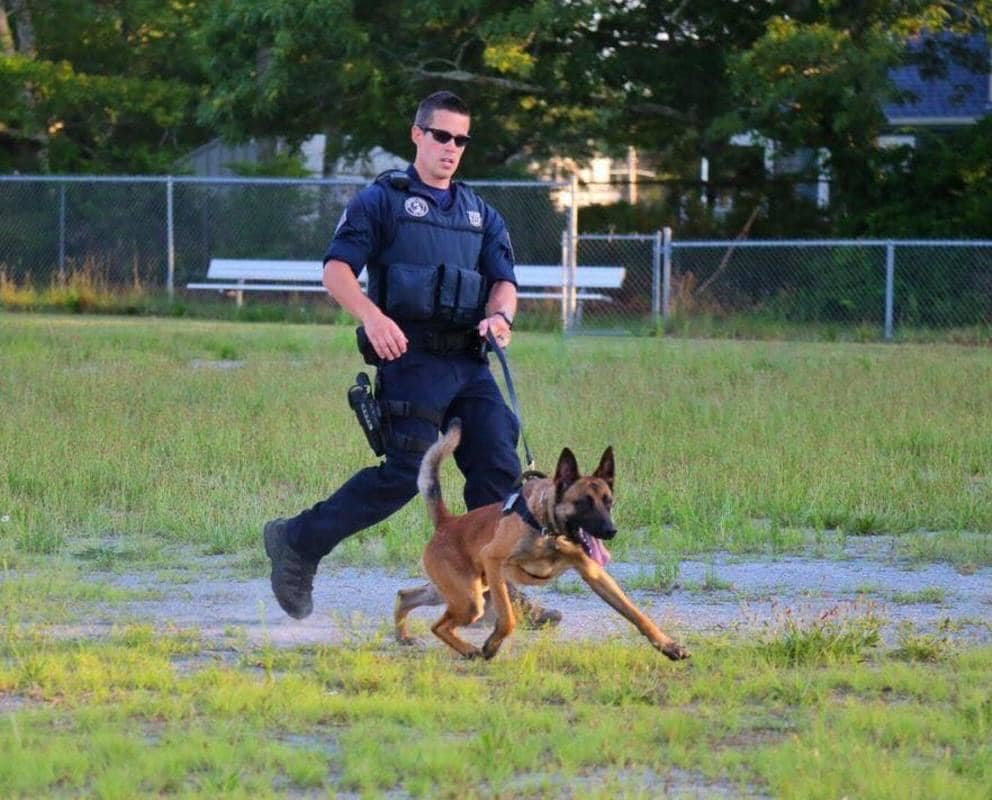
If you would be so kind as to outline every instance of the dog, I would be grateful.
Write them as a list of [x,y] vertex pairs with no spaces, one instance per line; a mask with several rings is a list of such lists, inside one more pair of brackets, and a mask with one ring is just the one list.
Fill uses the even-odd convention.
[[[453,516],[443,501],[439,479],[440,465],[457,448],[461,437],[461,422],[453,418],[444,436],[425,453],[418,476],[418,487],[436,531],[424,551],[423,565],[434,586],[399,591],[395,614],[396,635],[400,642],[410,643],[405,618],[416,607],[435,604],[439,592],[448,607],[432,628],[433,633],[465,658],[494,657],[517,625],[506,582],[543,586],[570,569],[575,569],[596,594],[634,625],[661,652],[673,661],[688,658],[690,652],[662,631],[632,603],[604,568],[609,557],[601,541],[613,539],[617,532],[611,516],[614,478],[613,447],[607,447],[594,474],[581,476],[574,453],[566,447],[562,451],[553,477],[530,480],[504,503],[496,503]],[[485,609],[484,594],[488,588],[496,611],[495,627],[481,649],[461,638],[455,631],[480,619]]]

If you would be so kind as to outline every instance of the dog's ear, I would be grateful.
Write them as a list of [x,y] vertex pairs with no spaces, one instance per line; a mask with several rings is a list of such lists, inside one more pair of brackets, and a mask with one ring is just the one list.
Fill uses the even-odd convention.
[[611,492],[613,491],[615,470],[614,463],[614,458],[612,445],[604,451],[599,464],[593,476],[604,480],[608,485]]
[[560,455],[554,476],[554,481],[557,497],[560,497],[573,483],[579,479],[580,475],[576,459],[570,448],[565,447]]

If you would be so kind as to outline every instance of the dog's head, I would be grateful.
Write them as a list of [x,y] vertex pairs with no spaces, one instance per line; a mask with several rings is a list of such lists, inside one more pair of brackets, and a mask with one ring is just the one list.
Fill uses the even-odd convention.
[[614,460],[612,446],[606,449],[595,472],[589,476],[581,476],[574,453],[567,446],[561,453],[553,479],[555,488],[555,517],[568,538],[580,546],[587,555],[600,562],[597,556],[603,550],[591,537],[603,540],[613,539],[617,532],[611,514],[613,502]]

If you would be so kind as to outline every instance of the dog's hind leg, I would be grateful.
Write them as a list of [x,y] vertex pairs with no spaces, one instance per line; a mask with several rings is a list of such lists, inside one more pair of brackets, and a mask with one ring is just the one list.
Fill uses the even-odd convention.
[[481,650],[457,635],[455,629],[468,625],[480,618],[484,612],[483,586],[481,581],[474,581],[467,597],[463,596],[456,599],[454,603],[450,602],[445,612],[439,620],[432,626],[432,630],[439,638],[466,658],[473,658],[481,655]]
[[397,641],[402,644],[416,644],[416,639],[408,635],[406,624],[406,618],[411,611],[421,606],[436,606],[444,604],[444,598],[433,583],[427,583],[417,587],[406,589],[400,589],[397,594],[394,616],[395,629]]

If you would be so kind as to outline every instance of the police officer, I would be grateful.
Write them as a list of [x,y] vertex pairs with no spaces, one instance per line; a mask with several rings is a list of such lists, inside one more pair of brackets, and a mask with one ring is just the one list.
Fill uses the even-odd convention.
[[[387,419],[384,463],[361,470],[328,498],[290,519],[274,519],[264,526],[264,544],[272,563],[271,587],[282,608],[292,617],[303,618],[312,612],[312,582],[319,561],[345,538],[390,516],[417,495],[416,479],[422,455],[451,417],[462,419],[462,440],[454,458],[465,478],[464,499],[469,509],[505,499],[521,471],[516,449],[519,432],[518,422],[504,402],[481,348],[490,333],[503,348],[509,344],[517,302],[512,250],[503,218],[468,187],[452,179],[469,140],[470,112],[460,97],[444,90],[428,96],[420,104],[410,133],[417,152],[411,168],[382,174],[349,204],[325,256],[324,285],[332,296],[361,323],[359,335],[367,362],[378,364],[378,400]],[[363,293],[356,278],[365,265],[368,271],[368,294]],[[558,621],[559,613],[532,611],[539,621]]]

